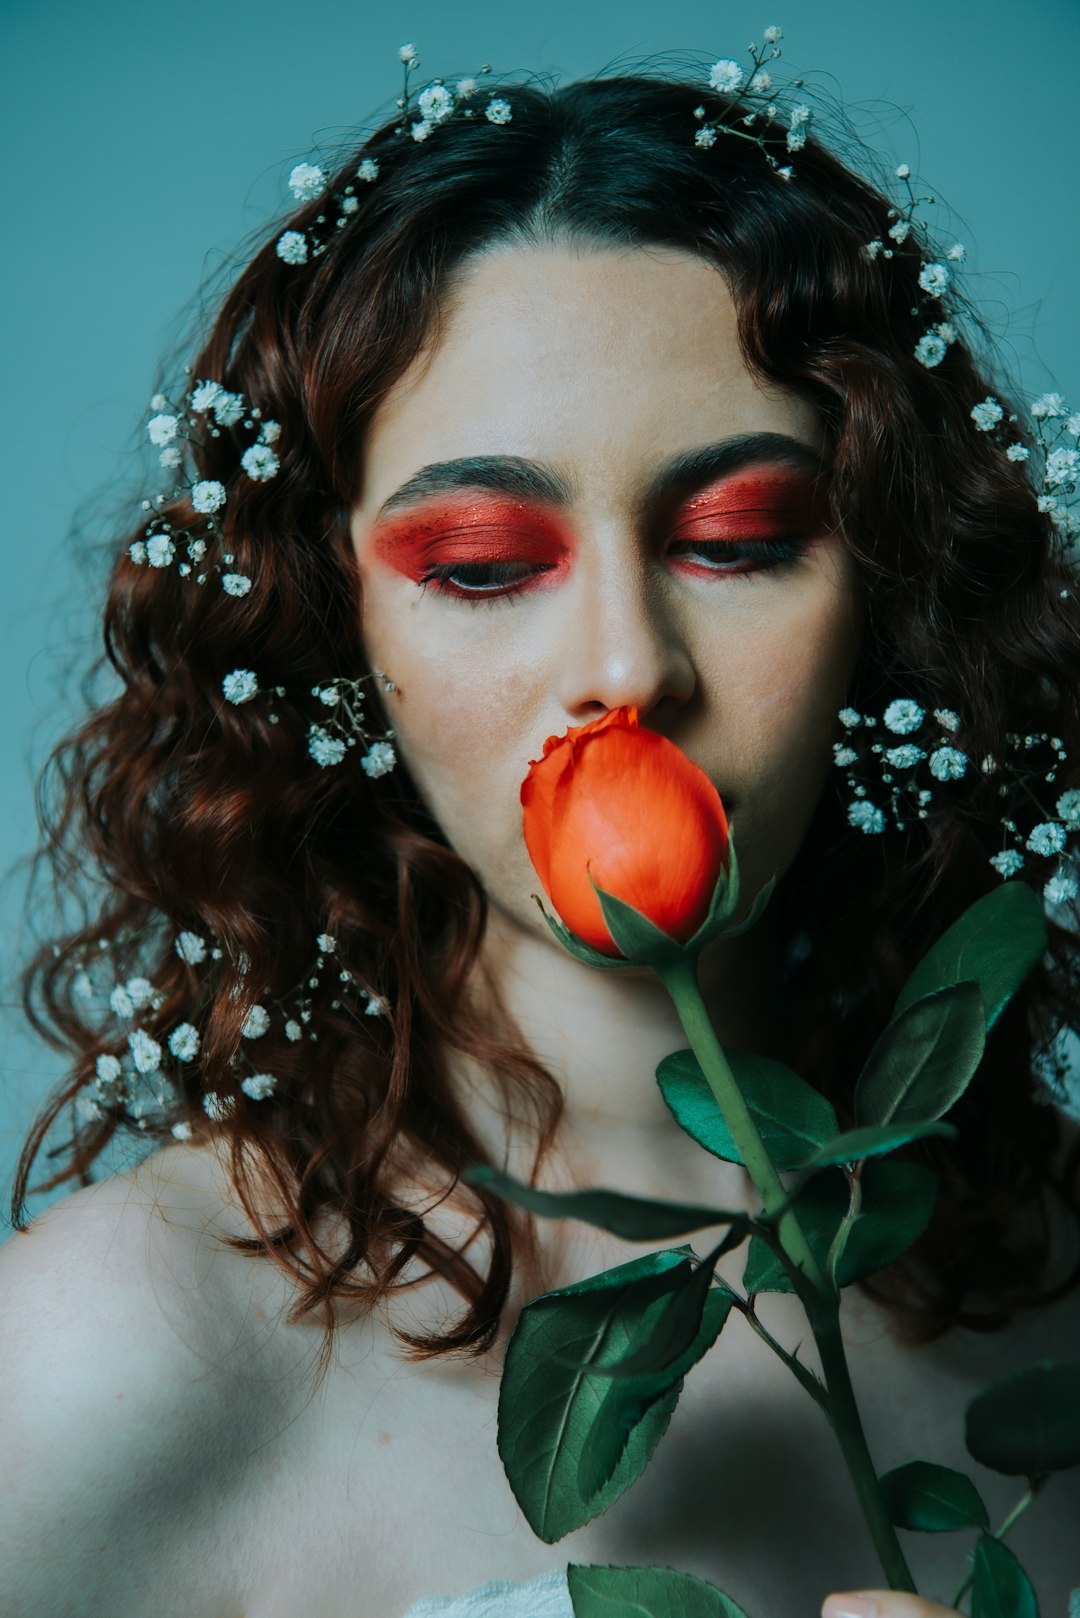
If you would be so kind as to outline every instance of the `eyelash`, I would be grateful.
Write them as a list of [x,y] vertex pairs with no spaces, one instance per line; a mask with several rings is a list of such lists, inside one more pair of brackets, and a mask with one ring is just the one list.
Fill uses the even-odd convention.
[[[536,574],[550,571],[550,564],[534,564],[536,570],[516,581],[506,575],[527,564],[511,562],[459,562],[433,566],[418,580],[423,589],[433,583],[440,594],[475,605],[516,604]],[[757,563],[753,568],[734,569],[716,568],[716,572],[733,579],[746,580],[762,573],[770,573],[786,569],[801,559],[807,550],[808,542],[800,538],[734,542],[730,541],[682,541],[690,553],[701,553],[711,560],[750,561]],[[499,584],[499,579],[472,580],[472,588],[454,588],[454,579],[467,578],[470,573],[503,574],[503,588],[477,588],[478,584]]]

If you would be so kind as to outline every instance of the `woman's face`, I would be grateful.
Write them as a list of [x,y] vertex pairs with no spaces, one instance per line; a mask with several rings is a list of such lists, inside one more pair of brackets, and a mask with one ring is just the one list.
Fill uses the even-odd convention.
[[728,807],[747,895],[793,860],[832,764],[831,746],[857,655],[862,615],[852,568],[841,538],[825,530],[815,472],[826,440],[810,405],[752,379],[739,354],[733,300],[720,273],[701,259],[669,249],[578,249],[561,246],[497,249],[470,261],[448,306],[437,344],[419,357],[376,413],[365,449],[363,490],[351,522],[362,587],[362,628],[368,656],[398,687],[388,701],[400,752],[448,841],[478,873],[493,904],[528,932],[551,939],[531,897],[539,885],[523,843],[519,785],[546,738],[624,704],[637,704],[642,723],[671,738],[710,775]]

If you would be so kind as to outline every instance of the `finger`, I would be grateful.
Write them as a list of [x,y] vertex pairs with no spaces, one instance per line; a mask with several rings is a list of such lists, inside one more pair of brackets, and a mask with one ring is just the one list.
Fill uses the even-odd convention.
[[875,1590],[846,1593],[835,1593],[826,1598],[821,1610],[821,1618],[957,1618],[957,1610],[912,1594]]

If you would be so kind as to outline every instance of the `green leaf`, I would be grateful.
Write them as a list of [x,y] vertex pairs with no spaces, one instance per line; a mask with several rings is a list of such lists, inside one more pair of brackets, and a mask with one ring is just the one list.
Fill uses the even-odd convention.
[[557,916],[548,913],[538,895],[532,895],[553,935],[566,951],[583,963],[603,969],[626,969],[631,963],[621,958],[604,955],[587,944],[570,931]]
[[892,1523],[905,1529],[926,1532],[946,1532],[970,1527],[989,1528],[989,1519],[987,1510],[972,1480],[963,1473],[934,1463],[913,1461],[885,1473],[879,1480],[884,1500]]
[[[868,1160],[861,1171],[862,1195],[861,1212],[851,1229],[837,1267],[836,1282],[841,1288],[886,1266],[906,1250],[929,1224],[937,1194],[937,1177],[922,1163]],[[833,1239],[849,1207],[848,1182],[842,1173],[822,1173],[807,1185],[795,1203],[797,1218],[812,1250],[824,1268]],[[751,1239],[742,1281],[747,1292],[794,1290],[782,1264],[764,1239],[756,1236]]]
[[857,1123],[867,1125],[938,1119],[952,1106],[966,1088],[981,1059],[986,1039],[986,1015],[981,990],[976,982],[963,982],[940,990],[912,1004],[892,1020],[877,1041],[855,1088],[854,1106]]
[[532,1300],[522,1311],[507,1348],[499,1395],[498,1449],[510,1486],[533,1532],[550,1544],[606,1510],[638,1478],[669,1422],[682,1386],[678,1382],[648,1407],[629,1435],[613,1475],[595,1497],[583,1498],[578,1481],[578,1461],[584,1441],[613,1382],[608,1376],[590,1374],[587,1365],[616,1363],[643,1346],[662,1307],[662,1292],[680,1284],[669,1272],[687,1262],[685,1251],[676,1249],[647,1254],[609,1271]]
[[[685,1375],[715,1342],[730,1313],[733,1295],[718,1288],[709,1289],[713,1266],[703,1264],[695,1270],[686,1287],[662,1301],[663,1316],[650,1329],[661,1337],[666,1330],[667,1318],[677,1311],[684,1301],[690,1314],[690,1333],[680,1330],[679,1336],[689,1338],[675,1358],[667,1347],[661,1368],[640,1375],[609,1379],[609,1387],[584,1438],[578,1463],[578,1486],[583,1500],[590,1500],[597,1496],[614,1474],[632,1432],[649,1408],[674,1387],[677,1394]],[[632,1360],[643,1359],[640,1351],[628,1357]],[[646,1359],[652,1346],[646,1343]]]
[[879,1126],[858,1128],[841,1134],[818,1150],[803,1167],[803,1172],[832,1165],[855,1162],[885,1154],[913,1140],[935,1136],[954,1139],[958,1132],[954,1126],[943,1121],[932,1121],[921,1123],[912,1121]]
[[994,1381],[976,1395],[966,1409],[965,1442],[972,1456],[986,1466],[1003,1474],[1028,1476],[1066,1469],[1080,1464],[1080,1362],[1045,1359],[1021,1367]]
[[972,1593],[972,1618],[1039,1618],[1038,1606],[1034,1590],[1023,1568],[1011,1550],[1001,1540],[985,1534],[980,1536],[974,1551],[974,1575]]
[[665,1568],[636,1568],[572,1565],[566,1569],[575,1618],[749,1618],[744,1610],[732,1599],[710,1585],[692,1576]]
[[659,1202],[601,1189],[556,1193],[543,1191],[525,1184],[487,1165],[468,1165],[462,1176],[466,1183],[488,1186],[507,1201],[545,1217],[566,1218],[582,1221],[629,1240],[651,1240],[664,1239],[729,1222],[745,1226],[749,1220],[743,1211],[730,1211],[701,1205]]
[[1013,881],[1004,883],[971,905],[929,950],[906,983],[896,1003],[894,1017],[920,999],[944,987],[971,979],[979,984],[985,1006],[988,1031],[992,1027],[1011,998],[1047,949],[1047,925],[1041,896],[1025,882]]
[[[776,1167],[782,1171],[800,1168],[823,1145],[836,1136],[838,1126],[834,1110],[825,1097],[783,1064],[768,1058],[725,1049],[725,1057]],[[667,1106],[682,1129],[715,1156],[737,1164],[742,1160],[699,1062],[691,1050],[681,1050],[664,1057],[657,1069],[657,1082]]]

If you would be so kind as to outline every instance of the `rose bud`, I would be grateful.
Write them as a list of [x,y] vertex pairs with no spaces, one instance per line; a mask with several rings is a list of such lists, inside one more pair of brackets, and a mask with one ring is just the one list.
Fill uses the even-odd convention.
[[545,741],[542,759],[531,762],[521,789],[526,849],[556,912],[573,935],[603,955],[620,957],[592,883],[642,914],[663,933],[682,943],[691,938],[707,918],[719,878],[728,863],[728,826],[720,795],[705,773],[671,741],[639,724],[637,707],[612,709],[597,720]]

